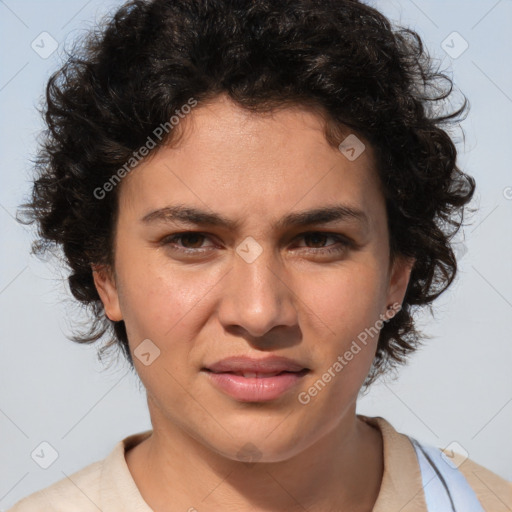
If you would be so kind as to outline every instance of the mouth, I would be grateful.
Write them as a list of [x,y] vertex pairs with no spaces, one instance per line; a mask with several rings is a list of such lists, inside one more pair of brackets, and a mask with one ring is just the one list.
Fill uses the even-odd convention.
[[264,358],[258,358],[243,356],[232,356],[204,366],[202,369],[214,373],[230,373],[243,375],[253,373],[259,375],[277,375],[284,372],[294,373],[309,369],[298,361],[288,358],[275,356],[271,356]]
[[215,372],[207,368],[203,368],[202,371],[204,371],[216,374],[234,375],[240,377],[248,379],[260,379],[276,377],[285,374],[291,374],[304,375],[309,372],[309,369],[305,368],[299,371],[286,371],[286,370],[278,372],[264,372],[242,371],[237,371]]
[[311,370],[299,363],[288,359],[280,358],[271,358],[263,360],[244,358],[229,358],[200,369],[216,389],[240,402],[266,402],[278,399],[286,394],[301,383],[303,379]]

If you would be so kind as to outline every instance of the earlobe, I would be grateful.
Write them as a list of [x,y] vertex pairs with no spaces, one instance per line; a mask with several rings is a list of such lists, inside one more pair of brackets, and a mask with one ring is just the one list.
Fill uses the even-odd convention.
[[119,321],[123,319],[121,310],[119,304],[118,292],[112,271],[104,265],[91,265],[95,286],[103,304],[106,316],[113,321]]

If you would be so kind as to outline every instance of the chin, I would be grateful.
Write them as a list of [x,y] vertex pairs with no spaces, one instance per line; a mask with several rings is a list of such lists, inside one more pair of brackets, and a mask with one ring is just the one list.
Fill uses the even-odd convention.
[[219,437],[211,438],[211,431],[205,432],[202,438],[203,444],[215,452],[230,460],[239,461],[250,463],[263,462],[267,463],[284,461],[292,458],[312,444],[322,435],[319,428],[313,429],[309,432],[305,431],[303,426],[297,430],[297,425],[293,422],[287,424],[286,416],[281,416],[278,421],[269,421],[267,417],[263,417],[259,420],[244,418],[236,423],[224,422]]
[[225,446],[218,446],[212,447],[217,453],[230,460],[243,462],[250,465],[257,463],[274,463],[288,460],[301,451],[300,447],[290,439],[275,439],[271,442],[262,435],[261,439],[242,439],[232,440]]

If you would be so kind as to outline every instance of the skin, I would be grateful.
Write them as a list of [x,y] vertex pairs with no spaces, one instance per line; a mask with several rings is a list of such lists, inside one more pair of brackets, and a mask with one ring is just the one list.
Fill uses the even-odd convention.
[[[115,240],[115,268],[94,267],[94,280],[109,319],[124,320],[132,352],[147,338],[160,349],[160,355],[147,366],[134,356],[136,370],[145,387],[154,434],[125,454],[128,467],[145,501],[155,510],[242,511],[346,510],[371,511],[377,497],[383,473],[381,434],[356,417],[356,398],[374,359],[377,335],[305,406],[298,401],[297,394],[308,390],[366,328],[374,325],[390,304],[402,304],[412,264],[399,258],[390,263],[386,210],[370,146],[353,162],[326,141],[320,116],[301,107],[288,107],[270,114],[251,114],[221,95],[208,104],[197,106],[180,125],[182,136],[177,145],[160,148],[130,174],[121,185]],[[272,402],[242,403],[219,391],[200,370],[205,365],[233,355],[261,357],[271,354],[293,358],[311,370],[296,387]],[[154,210],[177,204],[193,206],[240,222],[235,230],[170,221],[142,222],[142,218]],[[347,205],[365,212],[367,222],[346,218],[331,224],[274,228],[273,223],[287,214],[335,204]],[[248,236],[256,240],[263,252],[250,264],[235,251]],[[250,443],[256,447],[260,459],[252,465],[239,460],[238,452]],[[160,243],[171,235],[193,230],[205,236]],[[346,236],[353,243],[343,247],[331,234]],[[303,235],[311,231],[328,234],[315,239]],[[187,256],[179,248],[191,250]],[[329,255],[325,250],[339,248]]]

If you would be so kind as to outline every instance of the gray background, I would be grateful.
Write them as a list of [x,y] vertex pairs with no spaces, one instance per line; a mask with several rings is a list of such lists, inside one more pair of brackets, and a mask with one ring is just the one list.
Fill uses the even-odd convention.
[[[477,179],[478,191],[473,205],[478,208],[465,232],[466,240],[459,245],[460,273],[452,288],[437,301],[435,319],[426,314],[419,320],[432,337],[401,372],[399,380],[388,379],[374,386],[360,401],[359,413],[387,418],[398,430],[442,448],[455,441],[472,459],[508,479],[512,479],[512,389],[510,320],[512,316],[512,174],[511,170],[512,98],[511,36],[512,1],[388,1],[371,2],[388,16],[417,30],[443,67],[452,69],[457,87],[471,100],[470,116],[462,123],[465,141],[460,130],[453,133],[460,153],[459,164]],[[0,369],[0,508],[6,509],[27,494],[44,487],[105,456],[122,437],[151,428],[141,387],[122,359],[108,367],[97,360],[95,347],[84,347],[67,340],[65,336],[80,311],[73,304],[64,284],[65,274],[29,255],[30,231],[13,220],[17,207],[29,192],[30,160],[34,155],[36,136],[42,125],[36,108],[46,80],[61,56],[62,44],[69,43],[119,2],[72,0],[60,1],[0,0],[1,63],[0,67],[1,163],[0,219],[1,231],[0,303],[1,346]],[[58,459],[47,469],[40,468],[30,455],[44,440],[58,451]],[[49,58],[43,58],[31,48],[32,41],[40,42],[42,32],[48,32],[60,46]],[[441,46],[446,37],[452,53],[463,48],[453,32],[458,32],[470,46],[457,58],[450,57]],[[45,50],[52,48],[46,38]]]

